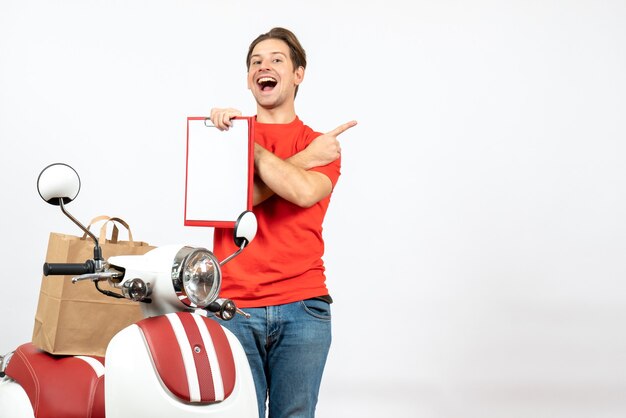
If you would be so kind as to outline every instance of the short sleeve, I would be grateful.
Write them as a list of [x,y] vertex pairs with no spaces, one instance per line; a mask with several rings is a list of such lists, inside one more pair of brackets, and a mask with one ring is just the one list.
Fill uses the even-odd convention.
[[319,172],[326,175],[330,180],[334,189],[338,181],[340,174],[341,162],[341,158],[340,158],[325,166],[315,167],[310,170],[313,171]]

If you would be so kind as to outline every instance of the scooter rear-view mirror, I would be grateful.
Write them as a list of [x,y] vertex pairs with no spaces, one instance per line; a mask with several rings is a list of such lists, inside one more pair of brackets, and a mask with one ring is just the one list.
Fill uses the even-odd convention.
[[236,222],[234,229],[234,241],[236,246],[241,247],[247,245],[253,240],[256,235],[258,225],[256,217],[254,213],[250,211],[246,211],[241,214]]
[[103,259],[98,240],[93,233],[76,219],[65,209],[65,205],[74,200],[79,193],[81,184],[79,175],[72,167],[64,163],[54,163],[44,168],[39,175],[37,182],[37,188],[39,193],[43,200],[52,205],[60,206],[61,210],[65,215],[94,241],[94,260],[99,268]]
[[37,188],[39,193],[43,200],[50,204],[57,205],[69,203],[76,198],[80,190],[80,179],[76,171],[69,165],[62,163],[56,163],[48,166],[41,171],[37,181]]
[[222,266],[227,263],[242,252],[245,247],[253,240],[256,235],[258,225],[256,215],[250,211],[244,211],[238,218],[235,224],[234,229],[233,237],[235,245],[240,248],[235,252],[219,263]]

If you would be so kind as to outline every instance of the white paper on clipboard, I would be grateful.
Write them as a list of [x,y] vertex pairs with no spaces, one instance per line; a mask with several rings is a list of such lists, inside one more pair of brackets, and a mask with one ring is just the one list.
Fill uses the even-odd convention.
[[252,209],[253,163],[252,118],[237,118],[233,120],[233,126],[227,131],[221,131],[214,127],[207,117],[187,117],[187,150],[184,225],[189,226],[232,227],[243,212]]

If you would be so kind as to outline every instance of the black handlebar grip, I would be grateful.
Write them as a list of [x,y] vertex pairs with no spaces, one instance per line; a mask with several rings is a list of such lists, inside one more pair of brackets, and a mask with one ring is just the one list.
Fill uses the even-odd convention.
[[91,273],[95,273],[95,265],[92,260],[88,260],[84,263],[44,263],[43,268],[44,276],[53,275],[79,275]]

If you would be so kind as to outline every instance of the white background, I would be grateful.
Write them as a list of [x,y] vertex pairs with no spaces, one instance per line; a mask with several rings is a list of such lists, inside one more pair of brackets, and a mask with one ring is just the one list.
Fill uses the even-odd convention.
[[103,213],[129,221],[135,238],[159,245],[176,242],[210,246],[210,230],[183,227],[184,142],[186,117],[206,114],[213,106],[234,106],[251,115],[256,107],[245,85],[245,56],[250,40],[277,24],[293,29],[306,48],[310,64],[296,103],[301,120],[323,132],[354,118],[360,124],[343,135],[343,172],[325,223],[327,279],[333,296],[334,338],[318,407],[318,417],[428,417],[439,418],[564,417],[622,417],[626,415],[626,261],[626,123],[626,3],[620,0],[388,1],[92,1],[2,0],[0,7],[0,152],[2,303],[0,307],[0,352],[6,352],[30,338],[49,231],[80,232],[54,208],[43,203],[34,188],[39,170],[51,162],[68,162],[82,175],[82,192],[69,209],[83,222]]

